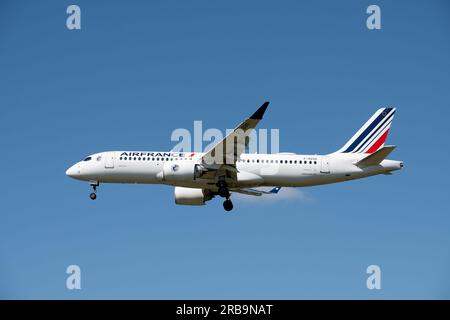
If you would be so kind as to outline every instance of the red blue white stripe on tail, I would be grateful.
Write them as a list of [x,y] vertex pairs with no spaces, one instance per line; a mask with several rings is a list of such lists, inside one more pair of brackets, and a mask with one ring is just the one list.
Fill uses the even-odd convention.
[[338,152],[343,153],[372,153],[383,147],[387,137],[396,109],[390,107],[388,108],[381,108],[375,112],[375,113],[356,133]]

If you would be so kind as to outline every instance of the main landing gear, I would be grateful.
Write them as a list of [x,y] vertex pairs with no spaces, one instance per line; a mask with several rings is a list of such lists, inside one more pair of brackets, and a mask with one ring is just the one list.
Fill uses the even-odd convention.
[[230,199],[226,199],[223,203],[224,210],[227,211],[231,211],[233,208],[233,204],[231,200]]
[[227,199],[223,202],[223,204],[224,210],[227,211],[227,212],[232,210],[233,208],[233,204],[231,200],[229,199],[230,197],[230,193],[228,188],[225,182],[223,181],[219,181],[217,184],[218,188],[218,192],[219,196],[220,196]]
[[97,198],[96,193],[98,185],[99,187],[99,182],[95,181],[91,182],[90,181],[90,185],[93,189],[93,191],[90,195],[90,199],[92,200],[95,200]]

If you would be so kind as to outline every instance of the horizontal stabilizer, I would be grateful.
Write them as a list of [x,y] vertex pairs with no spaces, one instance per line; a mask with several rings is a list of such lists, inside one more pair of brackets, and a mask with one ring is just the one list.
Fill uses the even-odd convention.
[[375,152],[367,156],[361,160],[354,164],[360,167],[364,167],[373,166],[380,164],[396,147],[397,146],[384,146]]

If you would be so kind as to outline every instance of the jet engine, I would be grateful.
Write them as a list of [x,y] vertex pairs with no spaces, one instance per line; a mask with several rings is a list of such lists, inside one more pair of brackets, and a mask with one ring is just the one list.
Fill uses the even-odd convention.
[[174,192],[175,199],[175,203],[179,205],[204,205],[206,201],[212,199],[212,194],[207,190],[195,188],[179,187],[175,187]]

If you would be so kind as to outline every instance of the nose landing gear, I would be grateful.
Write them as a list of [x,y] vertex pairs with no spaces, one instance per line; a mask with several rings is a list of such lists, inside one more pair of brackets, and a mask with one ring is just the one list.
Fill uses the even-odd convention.
[[91,182],[90,181],[90,185],[93,189],[93,191],[90,195],[90,199],[92,200],[95,200],[97,198],[96,193],[98,185],[99,187],[99,182],[95,181]]

